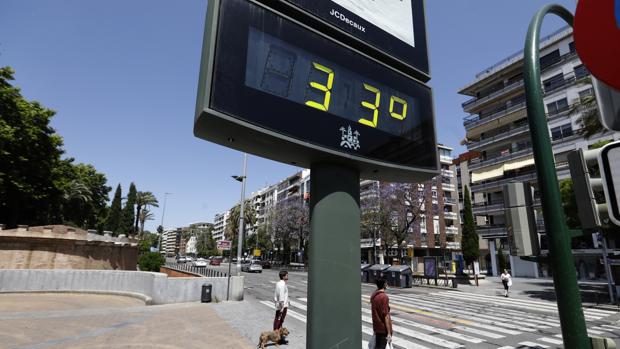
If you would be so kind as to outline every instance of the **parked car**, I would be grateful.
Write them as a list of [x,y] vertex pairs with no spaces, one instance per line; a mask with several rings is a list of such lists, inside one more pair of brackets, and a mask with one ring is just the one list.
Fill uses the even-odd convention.
[[222,259],[220,258],[214,258],[212,259],[211,259],[209,264],[213,266],[220,266]]
[[272,265],[270,261],[269,260],[265,260],[260,264],[262,264],[262,268],[265,269],[271,269],[272,267]]
[[241,271],[251,272],[255,272],[262,273],[262,269],[263,269],[260,261],[258,260],[245,260],[247,261],[242,261]]
[[193,262],[193,266],[198,267],[206,267],[207,265],[207,260],[203,258],[198,258]]
[[185,256],[181,256],[177,258],[177,263],[186,263],[186,261],[187,261]]

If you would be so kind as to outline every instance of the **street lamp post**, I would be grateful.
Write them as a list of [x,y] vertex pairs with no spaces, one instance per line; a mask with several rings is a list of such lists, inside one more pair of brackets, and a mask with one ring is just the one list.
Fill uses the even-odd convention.
[[243,176],[231,176],[236,180],[242,183],[241,197],[239,217],[239,229],[238,240],[236,274],[238,276],[240,276],[241,262],[241,257],[243,245],[244,223],[244,207],[245,189],[247,166],[247,155],[248,154],[244,153],[244,159]]
[[162,232],[159,237],[158,245],[158,249],[160,252],[161,254],[161,242],[164,229],[164,225],[163,227],[165,213],[167,198],[168,195],[173,194],[171,193],[165,192],[164,195],[164,203],[162,212],[162,216],[160,225],[162,228]]

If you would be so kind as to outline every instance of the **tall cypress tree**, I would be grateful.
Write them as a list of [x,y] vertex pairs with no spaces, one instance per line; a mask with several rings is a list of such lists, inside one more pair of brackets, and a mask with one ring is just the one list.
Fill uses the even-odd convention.
[[137,195],[136,187],[133,182],[131,182],[125,205],[122,211],[122,216],[119,228],[119,233],[126,234],[134,234],[135,207]]
[[462,243],[461,241],[463,256],[468,266],[470,265],[479,258],[480,253],[479,246],[479,238],[476,232],[469,189],[465,185],[464,192],[464,222],[462,234]]
[[120,183],[119,183],[115,191],[114,197],[109,210],[108,216],[105,223],[105,230],[112,231],[114,234],[118,231],[121,218],[121,199],[122,191]]

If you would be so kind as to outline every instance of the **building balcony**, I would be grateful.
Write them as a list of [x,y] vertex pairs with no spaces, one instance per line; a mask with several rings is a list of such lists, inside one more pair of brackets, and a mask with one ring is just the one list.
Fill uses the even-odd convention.
[[452,156],[440,155],[440,162],[447,164],[452,164],[453,160]]
[[501,188],[504,185],[512,181],[522,182],[526,182],[537,181],[537,175],[535,172],[524,174],[524,175],[506,178],[502,178],[498,180],[494,180],[479,184],[471,184],[471,192],[476,192],[487,191],[491,189]]
[[480,226],[476,226],[476,231],[481,237],[489,239],[490,238],[505,237],[507,236],[506,232],[506,228],[504,224],[500,225],[492,225]]
[[477,141],[471,141],[467,143],[468,150],[475,150],[488,145],[508,139],[515,136],[520,135],[529,131],[529,125],[525,124],[525,125],[514,128],[502,133],[496,135],[492,137],[488,137]]
[[495,99],[503,96],[520,88],[524,87],[524,80],[518,80],[508,85],[485,96],[479,97],[474,97],[462,104],[463,109],[465,112],[469,112],[475,108]]
[[454,176],[454,172],[452,170],[448,170],[442,169],[441,171],[441,175],[444,177],[449,178],[453,178]]
[[457,204],[457,200],[455,200],[449,197],[445,197],[444,195],[443,202],[444,200],[444,205],[455,205]]
[[511,113],[519,111],[525,109],[525,101],[522,102],[509,107],[505,107],[494,113],[490,115],[481,117],[477,114],[466,117],[464,121],[464,125],[467,132],[468,131],[479,126],[509,115]]
[[490,203],[492,204],[484,203],[477,203],[473,205],[472,211],[474,215],[477,215],[490,214],[494,212],[498,212],[503,213],[505,209],[504,202],[498,202],[496,203]]
[[456,186],[454,184],[448,183],[442,183],[442,190],[447,191],[451,191],[451,192],[456,190]]
[[461,243],[459,242],[446,242],[446,248],[449,249],[461,249]]
[[446,234],[453,235],[458,234],[458,229],[457,227],[449,226],[445,228]]
[[458,214],[454,212],[444,212],[444,219],[449,219],[454,220],[458,219]]
[[483,160],[474,161],[475,159],[470,163],[469,169],[472,171],[489,166],[520,158],[531,155],[533,152],[533,147],[527,147],[525,148],[516,150],[509,153],[505,155],[500,155],[490,158]]

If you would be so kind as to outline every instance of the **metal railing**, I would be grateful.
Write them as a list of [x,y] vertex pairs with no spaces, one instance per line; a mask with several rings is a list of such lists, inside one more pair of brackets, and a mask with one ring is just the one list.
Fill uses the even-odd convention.
[[523,132],[527,132],[529,129],[529,125],[525,124],[525,125],[514,128],[498,134],[494,136],[485,138],[478,141],[470,141],[467,145],[468,149],[471,150],[481,147],[488,144],[491,144],[518,134]]
[[505,93],[512,91],[518,87],[523,87],[525,81],[521,80],[516,81],[498,90],[494,91],[487,95],[479,98],[475,97],[469,100],[462,104],[463,109],[466,111],[471,108],[478,105],[497,97]]
[[412,275],[412,286],[437,286],[444,287],[453,288],[455,284],[454,278],[431,278],[424,276],[416,275]]
[[201,267],[193,266],[190,262],[189,264],[185,263],[174,263],[168,262],[163,265],[167,268],[183,272],[187,272],[200,275],[207,277],[227,277],[228,273],[223,271],[207,268],[209,267]]
[[530,155],[533,153],[533,148],[530,146],[511,152],[506,155],[498,155],[491,158],[488,158],[484,160],[480,160],[479,162],[473,162],[469,167],[471,171],[478,169],[488,166],[514,159]]
[[465,118],[464,125],[467,131],[471,129],[482,124],[495,120],[508,114],[520,110],[525,109],[525,101],[518,103],[509,107],[504,108],[488,116],[483,116],[485,117],[480,118],[480,116],[476,114]]

